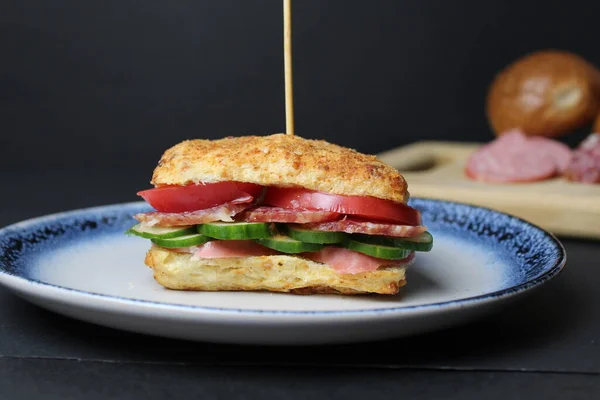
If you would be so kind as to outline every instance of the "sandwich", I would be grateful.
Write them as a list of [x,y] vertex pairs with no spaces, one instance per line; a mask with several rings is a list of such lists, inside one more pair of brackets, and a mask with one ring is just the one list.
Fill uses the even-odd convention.
[[167,289],[198,291],[260,291],[302,294],[396,294],[406,283],[405,269],[414,261],[416,252],[432,250],[433,238],[421,221],[420,212],[407,204],[409,197],[406,181],[398,171],[370,155],[324,141],[283,134],[262,136],[241,136],[210,140],[200,139],[183,141],[165,151],[154,171],[150,182],[154,187],[137,193],[152,207],[151,211],[133,215],[137,222],[126,232],[150,240],[150,247],[145,256],[145,264],[153,270],[154,279]]

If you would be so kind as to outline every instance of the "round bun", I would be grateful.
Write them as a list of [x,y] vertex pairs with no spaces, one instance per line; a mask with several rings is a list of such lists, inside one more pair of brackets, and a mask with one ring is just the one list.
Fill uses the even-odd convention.
[[274,134],[267,136],[248,136],[230,137],[214,140],[197,139],[184,141],[166,150],[154,171],[151,183],[156,186],[231,181],[254,183],[265,186],[298,187],[340,195],[357,196],[370,196],[398,202],[406,202],[408,198],[407,184],[402,175],[394,168],[378,160],[375,156],[363,154],[351,149],[319,140],[307,139],[292,135]]
[[527,55],[510,64],[497,75],[490,86],[487,98],[486,111],[491,126],[497,136],[517,127],[529,136],[537,136],[558,137],[590,124],[598,113],[600,105],[600,72],[591,64],[579,56],[565,51],[547,50]]

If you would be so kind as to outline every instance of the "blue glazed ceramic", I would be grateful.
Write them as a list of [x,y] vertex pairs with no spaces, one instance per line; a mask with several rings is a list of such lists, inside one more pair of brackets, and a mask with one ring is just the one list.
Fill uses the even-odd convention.
[[434,247],[430,253],[418,253],[416,261],[407,272],[407,284],[398,296],[357,296],[353,297],[326,295],[303,296],[283,294],[231,292],[185,292],[166,290],[152,279],[152,271],[142,263],[149,244],[147,240],[123,234],[134,222],[132,214],[150,209],[145,203],[128,203],[61,213],[22,222],[0,230],[0,283],[25,299],[53,311],[89,322],[140,333],[186,339],[234,343],[279,344],[339,343],[388,338],[421,333],[467,321],[489,312],[555,277],[565,265],[566,254],[559,241],[549,233],[520,219],[484,208],[444,201],[414,198],[410,204],[422,211],[424,223],[434,237]]

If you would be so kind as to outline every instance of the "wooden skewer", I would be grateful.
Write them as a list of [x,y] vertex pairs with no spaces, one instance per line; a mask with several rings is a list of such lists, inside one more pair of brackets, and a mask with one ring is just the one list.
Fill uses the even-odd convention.
[[290,135],[294,135],[293,95],[292,74],[292,54],[291,31],[291,0],[283,0],[284,28],[284,59],[285,81],[285,93],[286,115],[286,133]]

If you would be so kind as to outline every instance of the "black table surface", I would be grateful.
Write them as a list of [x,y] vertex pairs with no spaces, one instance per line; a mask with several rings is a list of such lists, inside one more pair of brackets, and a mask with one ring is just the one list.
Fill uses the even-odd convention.
[[[600,242],[561,237],[568,254],[568,264],[560,275],[527,297],[495,314],[469,324],[421,336],[378,342],[348,345],[296,347],[239,346],[171,340],[118,331],[66,318],[38,308],[0,288],[0,399],[60,399],[73,398],[150,399],[187,397],[236,399],[247,398],[369,398],[409,397],[423,399],[532,399],[600,399]],[[0,226],[37,216],[77,208],[137,200],[135,191],[148,186],[148,174],[116,171],[30,170],[0,172],[5,191],[0,201]]]

